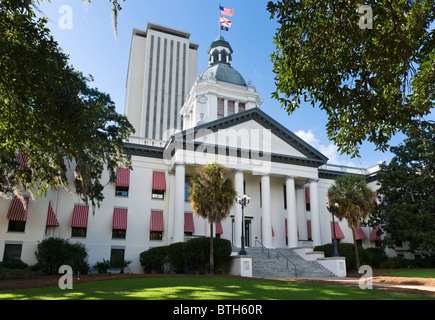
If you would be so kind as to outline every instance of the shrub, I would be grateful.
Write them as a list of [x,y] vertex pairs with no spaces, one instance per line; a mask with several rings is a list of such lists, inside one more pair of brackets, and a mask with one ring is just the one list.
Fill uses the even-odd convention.
[[174,243],[168,246],[168,262],[169,262],[171,266],[171,270],[177,273],[184,273],[185,271],[185,267],[186,263],[184,259],[183,253],[184,249],[184,243],[182,242],[177,242],[179,243]]
[[85,260],[87,257],[86,249],[79,243],[70,243],[68,239],[58,238],[49,238],[40,242],[37,246],[35,254],[38,264],[41,268],[42,272],[46,274],[52,274],[57,273],[60,266],[63,265],[69,265],[75,273],[87,274],[89,270],[89,266]]
[[154,271],[158,273],[163,273],[163,267],[167,260],[168,250],[168,246],[161,246],[159,247],[155,247],[141,253],[140,256],[140,262],[143,268],[145,273],[150,273]]
[[[368,265],[372,267],[373,268],[379,268],[381,264],[388,260],[388,258],[383,248],[365,248],[364,250],[363,248],[361,255],[362,255],[361,264],[364,265]],[[359,248],[360,252],[361,248]]]
[[[209,269],[210,253],[210,237],[197,237],[199,238],[194,238],[188,241],[184,244],[184,258],[187,264],[191,264],[198,268],[201,273],[207,273]],[[213,238],[214,261],[214,265],[216,270],[225,265],[230,259],[231,251],[232,253],[231,243],[229,240],[218,238]]]
[[110,261],[108,260],[103,259],[101,262],[98,262],[94,264],[93,268],[96,269],[99,274],[106,274],[108,269],[110,268]]
[[0,267],[12,269],[25,269],[29,267],[28,265],[21,260],[17,259],[11,259],[13,260],[9,260],[1,262],[0,263]]
[[[356,270],[356,263],[355,256],[354,247],[353,243],[339,243],[338,242],[337,247],[340,257],[345,257],[346,261],[346,266],[347,270]],[[314,247],[314,251],[323,251],[325,255],[325,257],[332,257],[333,253],[333,243],[323,245]],[[360,260],[362,262],[363,250],[360,246],[358,249]]]
[[14,279],[21,278],[32,278],[40,274],[37,270],[33,270],[33,268],[28,266],[27,264],[20,260],[14,260],[11,260],[0,262],[0,280]]

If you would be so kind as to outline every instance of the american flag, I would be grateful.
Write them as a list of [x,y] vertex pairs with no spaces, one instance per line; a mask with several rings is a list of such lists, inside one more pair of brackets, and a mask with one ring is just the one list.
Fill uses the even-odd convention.
[[220,6],[220,13],[226,16],[233,16],[234,14],[234,10],[229,8],[227,8]]

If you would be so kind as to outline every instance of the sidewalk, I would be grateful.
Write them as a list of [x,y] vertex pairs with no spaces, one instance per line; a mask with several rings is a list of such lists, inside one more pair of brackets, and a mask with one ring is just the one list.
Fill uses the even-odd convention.
[[[401,279],[403,283],[399,282],[389,281],[388,277],[371,277],[373,288],[379,287],[380,288],[390,288],[410,290],[421,291],[420,295],[421,294],[427,294],[435,297],[435,280],[427,285],[418,283],[419,278],[413,278]],[[354,285],[358,286],[359,284],[360,278],[342,277],[330,277],[326,278],[297,278],[300,280],[313,281],[324,282],[328,282],[340,284]],[[389,279],[392,280],[397,279],[397,277]],[[371,278],[367,278],[366,281]]]

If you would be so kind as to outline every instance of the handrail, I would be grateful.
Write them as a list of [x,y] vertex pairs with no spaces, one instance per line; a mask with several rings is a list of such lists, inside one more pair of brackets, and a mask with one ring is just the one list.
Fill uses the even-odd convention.
[[[280,252],[278,250],[277,253],[277,260],[279,260],[279,255],[286,259],[287,268],[290,269],[288,263],[289,262],[294,266],[295,274],[296,278],[297,276],[297,270],[296,265]],[[263,249],[267,249],[268,259],[270,259],[270,253],[269,249],[264,246],[260,241],[256,240],[255,241],[255,247],[257,243],[257,242],[261,245],[262,249],[262,253],[263,253]]]
[[260,241],[256,240],[255,241],[255,247],[257,242],[261,245],[262,249],[262,254],[263,252],[263,248],[267,250],[268,255],[268,259],[270,259],[270,253],[269,249],[264,246]]
[[289,262],[294,266],[295,274],[296,278],[297,276],[297,270],[296,265],[285,256],[280,252],[277,252],[277,258],[279,261],[279,255],[280,255],[286,259],[287,263],[287,268],[289,269],[288,261]]

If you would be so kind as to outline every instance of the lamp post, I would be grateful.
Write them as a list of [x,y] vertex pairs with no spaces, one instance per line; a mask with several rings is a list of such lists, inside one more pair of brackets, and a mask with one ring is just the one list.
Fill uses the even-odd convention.
[[241,250],[239,253],[239,255],[245,255],[247,254],[245,250],[244,227],[244,207],[249,203],[250,199],[250,197],[246,195],[242,195],[244,196],[236,196],[236,202],[240,204],[241,205],[242,213],[242,224],[241,243]]
[[338,203],[333,203],[335,204],[331,206],[328,202],[327,205],[327,207],[328,211],[332,214],[333,226],[333,257],[338,257],[339,255],[337,247],[337,243],[335,229],[335,221],[334,219],[335,213],[338,209],[339,205]]

